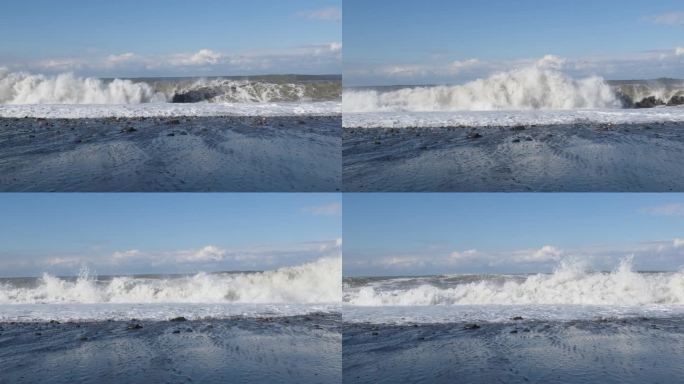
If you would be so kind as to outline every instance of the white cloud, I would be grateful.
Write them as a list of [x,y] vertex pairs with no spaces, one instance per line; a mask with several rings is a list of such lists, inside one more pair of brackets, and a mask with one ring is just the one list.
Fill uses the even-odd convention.
[[136,257],[143,255],[140,251],[136,249],[131,249],[133,250],[121,251],[117,251],[112,254],[112,258],[116,261],[119,261]]
[[413,267],[432,267],[438,270],[457,268],[467,268],[475,266],[511,266],[535,264],[541,265],[558,262],[563,259],[565,252],[555,246],[545,245],[538,249],[501,252],[489,252],[470,249],[459,251],[454,251],[446,255],[434,250],[428,250],[423,253],[395,255],[377,258],[368,258],[364,261],[349,262],[356,266],[372,266],[385,269],[397,268],[402,269]]
[[62,71],[68,71],[77,69],[81,68],[86,65],[83,60],[73,58],[73,59],[65,58],[59,58],[55,59],[40,60],[35,64],[37,67],[49,70]]
[[669,204],[666,204],[658,206],[646,208],[645,211],[653,215],[668,216],[684,216],[684,204],[678,203],[673,203]]
[[422,258],[413,256],[392,256],[384,260],[385,267],[392,267],[405,268],[416,267],[424,265],[426,261]]
[[388,66],[378,69],[381,73],[387,76],[394,77],[411,77],[422,76],[427,73],[426,67],[419,65],[391,65],[393,66]]
[[684,25],[684,12],[669,12],[661,14],[647,17],[646,19],[654,23],[664,25]]
[[458,61],[458,60],[451,63],[451,68],[456,71],[460,71],[466,69],[471,68],[480,64],[480,60],[473,58],[471,59],[464,60],[462,61]]
[[340,70],[341,62],[342,42],[330,42],[314,45],[298,46],[285,49],[241,52],[220,52],[206,48],[194,52],[176,53],[161,55],[147,55],[131,52],[83,57],[51,58],[22,62],[15,62],[8,66],[8,71],[31,71],[50,74],[76,71],[81,75],[90,75],[101,76],[106,73],[112,76],[122,76],[118,73],[130,73],[141,74],[147,72],[153,75],[182,73],[192,75],[200,71],[204,74],[211,70],[218,75],[229,73],[243,73],[248,74],[262,72],[279,73],[286,71],[293,73],[323,72],[330,73]]
[[114,65],[122,63],[131,61],[137,58],[136,54],[131,52],[127,52],[129,53],[118,54],[120,55],[115,55],[113,54],[108,56],[105,60],[108,64]]
[[564,249],[551,245],[545,245],[538,248],[511,250],[488,251],[471,249],[463,251],[445,252],[439,248],[429,247],[411,254],[388,254],[384,255],[375,253],[363,254],[356,253],[345,257],[345,267],[353,274],[368,274],[385,273],[392,270],[402,274],[411,268],[410,273],[419,274],[469,273],[549,272],[560,263],[571,260],[581,263],[594,270],[612,271],[625,257],[633,257],[637,270],[669,270],[683,266],[682,255],[684,248],[684,237],[670,240],[663,240],[616,245],[606,245],[584,246],[568,249]]
[[77,257],[54,257],[46,260],[45,263],[49,266],[58,266],[71,267],[80,265],[83,261]]
[[[681,58],[684,54],[684,47],[661,49],[613,55],[589,56],[569,59],[550,54],[546,55],[541,58],[528,58],[508,60],[482,60],[474,58],[465,60],[446,61],[443,55],[430,58],[424,62],[370,64],[349,62],[345,63],[345,82],[358,85],[369,84],[390,84],[461,83],[479,78],[485,78],[497,73],[533,66],[546,69],[561,70],[570,76],[576,78],[595,76],[602,76],[606,78],[621,78],[625,79],[654,78],[666,76],[675,77],[684,76]],[[652,65],[655,61],[659,65]]]
[[200,65],[214,65],[218,63],[221,59],[222,55],[213,51],[209,49],[202,49],[195,53],[180,54],[175,55],[169,59],[169,63],[173,65],[189,66]]
[[178,252],[176,259],[181,262],[196,262],[217,261],[221,261],[226,254],[226,250],[213,245],[208,245],[197,250],[184,251]]
[[332,202],[332,203],[311,207],[305,208],[304,211],[315,215],[338,216],[340,216],[342,212],[342,206],[340,202]]
[[331,52],[341,52],[342,48],[342,43],[337,42],[333,42],[329,44],[329,48]]
[[291,265],[297,265],[324,257],[341,257],[342,238],[327,240],[285,244],[257,245],[228,249],[215,245],[208,245],[196,248],[161,251],[151,251],[132,249],[113,252],[100,251],[91,249],[78,254],[45,255],[33,254],[28,257],[22,257],[15,254],[7,255],[0,250],[0,271],[4,272],[13,269],[33,270],[44,271],[49,268],[48,272],[69,274],[73,273],[80,267],[85,265],[90,266],[104,273],[127,273],[144,270],[152,273],[159,271],[171,273],[198,270],[210,271],[218,269],[223,270],[262,270]]
[[311,19],[320,20],[324,20],[331,21],[340,22],[342,18],[342,12],[340,8],[336,7],[329,7],[315,10],[303,11],[298,13],[299,16]]
[[502,61],[486,61],[475,58],[439,63],[440,58],[434,58],[431,63],[396,64],[382,65],[373,67],[355,68],[353,64],[345,68],[345,75],[360,76],[379,76],[387,78],[417,78],[442,77],[451,78],[465,74],[477,74],[480,78],[495,72],[504,71],[527,66],[535,66],[554,69],[562,69],[568,60],[550,54],[538,59],[529,59]]
[[476,249],[471,249],[460,252],[458,251],[455,251],[450,254],[450,258],[454,260],[458,260],[459,261],[476,259],[480,254],[479,253]]
[[523,262],[543,262],[556,261],[560,260],[563,255],[563,251],[555,246],[548,245],[544,245],[544,246],[530,253],[526,252],[519,256],[516,260]]

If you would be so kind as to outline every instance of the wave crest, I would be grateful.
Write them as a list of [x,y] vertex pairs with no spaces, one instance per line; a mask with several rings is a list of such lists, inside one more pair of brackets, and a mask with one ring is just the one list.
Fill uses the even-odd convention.
[[191,276],[166,278],[114,277],[106,281],[100,281],[87,273],[81,273],[76,279],[67,279],[45,274],[31,287],[20,287],[6,283],[0,286],[0,304],[45,304],[86,303],[90,304],[109,303],[315,303],[339,303],[341,299],[341,257],[331,257],[292,267],[286,267],[271,271],[251,273],[222,273],[212,274],[201,272]]
[[303,80],[290,76],[272,76],[265,80],[219,78],[205,79],[163,79],[131,80],[121,79],[105,80],[89,77],[79,77],[70,73],[48,76],[23,72],[13,72],[0,68],[0,104],[131,104],[172,102],[177,103],[194,103],[198,102],[219,103],[262,103],[330,101],[339,100],[341,92],[341,83],[335,80]]
[[339,100],[341,88],[339,82],[282,83],[259,81],[223,79],[201,79],[191,83],[185,84],[173,84],[167,92],[170,102],[179,103],[210,102],[215,103],[261,103]]
[[376,285],[367,285],[355,288],[345,288],[344,303],[361,306],[418,306],[441,305],[602,305],[631,306],[657,304],[684,305],[684,272],[670,273],[637,273],[632,270],[631,259],[624,259],[612,273],[588,272],[583,264],[576,262],[564,262],[551,274],[538,274],[525,277],[518,276],[501,279],[481,279],[477,281],[452,285],[448,287],[424,284],[404,289],[383,287]]
[[343,94],[343,112],[421,112],[471,110],[510,110],[601,108],[621,107],[621,102],[611,87],[603,78],[595,76],[577,80],[571,78],[543,60],[534,65],[505,72],[496,73],[485,79],[478,79],[462,85],[422,86],[410,87],[387,91],[371,90],[345,90]]
[[53,76],[35,75],[22,72],[15,73],[0,70],[0,103],[5,104],[134,104],[152,102],[162,102],[166,100],[166,96],[145,83],[135,82],[128,80],[117,79],[107,82],[94,78],[88,78],[78,77],[70,73]]

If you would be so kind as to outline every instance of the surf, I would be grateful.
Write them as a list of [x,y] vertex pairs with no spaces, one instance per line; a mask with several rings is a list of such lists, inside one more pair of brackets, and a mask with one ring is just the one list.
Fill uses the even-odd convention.
[[46,273],[29,283],[19,284],[14,279],[5,279],[0,285],[0,304],[156,304],[179,303],[248,304],[298,304],[339,303],[341,299],[341,259],[337,257],[329,257],[296,266],[280,268],[273,271],[233,273],[210,273],[202,272],[185,276],[115,276],[104,279],[96,276],[84,269],[77,277],[70,278],[54,276]]
[[62,104],[77,105],[86,104],[109,105],[119,105],[161,103],[214,103],[218,104],[237,103],[261,104],[270,103],[308,103],[338,101],[341,97],[341,80],[335,76],[269,75],[252,77],[180,78],[117,79],[105,79],[77,76],[72,73],[65,73],[54,75],[33,74],[26,72],[13,72],[0,68],[0,104],[10,105]]
[[383,112],[444,112],[467,111],[498,111],[519,110],[524,111],[553,110],[601,109],[644,108],[648,107],[684,104],[684,82],[672,79],[663,79],[648,81],[609,81],[599,76],[592,76],[576,79],[563,72],[558,62],[550,55],[531,65],[506,71],[497,72],[488,77],[457,85],[428,85],[424,86],[351,88],[343,90],[343,112],[350,113]]
[[346,285],[343,300],[345,304],[360,306],[462,306],[485,305],[580,305],[607,306],[684,305],[684,271],[650,273],[634,272],[631,259],[624,259],[612,272],[592,271],[579,261],[564,261],[551,274],[515,275],[499,275],[440,277],[427,281],[421,278],[396,280],[391,279],[354,286]]

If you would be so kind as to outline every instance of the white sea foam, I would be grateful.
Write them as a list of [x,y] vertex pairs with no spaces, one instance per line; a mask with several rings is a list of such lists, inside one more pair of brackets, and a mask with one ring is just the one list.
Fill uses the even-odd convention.
[[11,118],[22,118],[26,117],[43,118],[66,118],[70,119],[85,118],[100,118],[113,117],[124,118],[147,117],[185,117],[208,116],[289,116],[312,115],[317,116],[336,115],[340,114],[340,103],[333,101],[323,101],[323,102],[289,103],[261,103],[257,104],[241,103],[195,103],[183,104],[161,103],[102,105],[72,105],[50,104],[18,105],[0,105],[0,117]]
[[648,318],[663,318],[684,316],[684,306],[678,305],[653,305],[638,306],[616,305],[609,306],[589,305],[476,305],[442,306],[364,306],[343,305],[343,321],[357,323],[397,324],[430,323],[485,322],[495,323],[515,322],[514,318],[521,317],[525,320],[552,321],[594,320],[605,319]]
[[345,318],[356,321],[409,322],[439,322],[465,320],[503,321],[519,315],[527,318],[548,319],[568,319],[623,316],[666,316],[684,313],[684,272],[656,273],[639,273],[632,270],[630,260],[625,260],[612,272],[588,272],[581,263],[564,262],[551,274],[538,274],[526,276],[488,276],[476,281],[464,279],[462,283],[446,283],[446,279],[438,284],[423,283],[421,279],[413,282],[386,280],[344,289]]
[[344,303],[367,306],[400,305],[535,305],[539,304],[558,305],[625,305],[632,306],[658,304],[684,305],[684,272],[647,274],[632,271],[630,260],[624,260],[616,270],[610,273],[585,271],[580,263],[564,262],[551,274],[537,274],[528,276],[522,280],[508,278],[503,281],[486,279],[444,287],[427,284],[409,288],[384,289],[371,285],[345,290]]
[[13,72],[0,68],[0,117],[83,118],[112,117],[197,116],[248,115],[268,116],[279,115],[324,114],[339,114],[341,109],[339,97],[339,83],[332,80],[293,82],[220,78],[127,80],[123,79],[104,80],[90,77],[81,77],[68,73],[51,76],[21,72]]
[[315,98],[315,84],[293,83],[275,83],[271,82],[227,79],[220,78],[216,79],[207,79],[202,78],[191,81],[163,84],[155,83],[167,96],[170,101],[175,94],[187,95],[192,99],[192,92],[196,92],[194,96],[206,102],[251,103],[259,103],[309,101]]
[[485,79],[480,79],[461,85],[424,86],[408,87],[385,91],[369,89],[363,90],[344,90],[343,95],[343,112],[419,112],[452,111],[528,110],[549,109],[608,108],[620,108],[621,103],[611,86],[601,77],[592,77],[576,80],[565,75],[557,68],[548,64],[548,60],[542,60],[533,66],[496,73]]
[[602,78],[596,76],[579,79],[573,79],[562,72],[559,59],[549,55],[533,65],[494,74],[487,78],[479,79],[460,85],[414,86],[383,88],[344,89],[342,105],[344,126],[365,128],[384,127],[394,128],[411,127],[545,125],[588,123],[646,123],[666,121],[684,121],[684,108],[676,107],[645,109],[629,109],[636,103],[647,97],[652,97],[666,103],[674,96],[684,95],[684,83],[673,81],[641,81],[610,84]]
[[588,109],[566,110],[533,110],[511,111],[467,111],[445,112],[385,112],[363,113],[344,113],[343,120],[343,126],[349,128],[364,128],[447,127],[507,127],[521,125],[550,125],[573,124],[644,124],[666,122],[684,122],[684,106],[672,106],[647,109]]
[[31,322],[53,320],[62,321],[91,321],[114,320],[126,321],[132,319],[156,321],[163,321],[182,316],[189,320],[212,319],[223,319],[233,317],[252,317],[257,318],[294,316],[315,313],[338,313],[342,310],[340,303],[300,304],[296,303],[284,304],[204,303],[166,303],[126,304],[118,303],[96,304],[16,304],[0,306],[0,322]]
[[339,303],[341,299],[341,259],[337,257],[320,259],[316,261],[298,266],[282,268],[278,270],[254,273],[226,273],[214,274],[200,273],[185,277],[157,278],[129,277],[130,276],[116,277],[101,282],[85,273],[74,279],[67,279],[45,274],[32,286],[19,286],[6,282],[0,286],[0,305],[35,304],[112,304],[116,303],[139,304],[153,303],[157,304],[180,303],[292,304]]
[[110,82],[105,82],[95,78],[82,78],[69,73],[53,76],[35,75],[23,72],[11,72],[0,70],[0,104],[42,104],[46,103],[55,104],[133,104],[151,102],[166,102],[167,96],[153,90],[147,83],[116,79]]

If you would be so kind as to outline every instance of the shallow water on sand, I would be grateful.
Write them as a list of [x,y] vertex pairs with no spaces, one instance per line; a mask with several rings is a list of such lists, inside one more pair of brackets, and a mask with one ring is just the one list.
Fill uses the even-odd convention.
[[345,324],[343,332],[343,383],[546,383],[559,382],[575,384],[590,383],[668,383],[683,382],[684,375],[684,317],[663,319],[644,318],[583,321],[529,321],[524,319],[505,323],[462,323],[395,325],[371,324]]
[[322,383],[339,382],[341,373],[341,335],[339,314],[312,314],[305,316],[274,318],[236,318],[220,320],[176,321],[129,321],[49,323],[0,323],[0,383],[108,383],[112,382],[141,383],[163,382],[174,383],[187,383],[191,382],[214,383],[246,382],[255,383]]
[[352,192],[373,191],[591,191],[684,191],[684,124],[676,122],[616,125],[610,124],[587,124],[493,127],[389,128],[343,128],[343,190]]
[[264,117],[235,116],[221,117],[58,119],[26,118],[0,118],[0,191],[283,191],[335,191],[341,189],[340,116],[294,116]]

